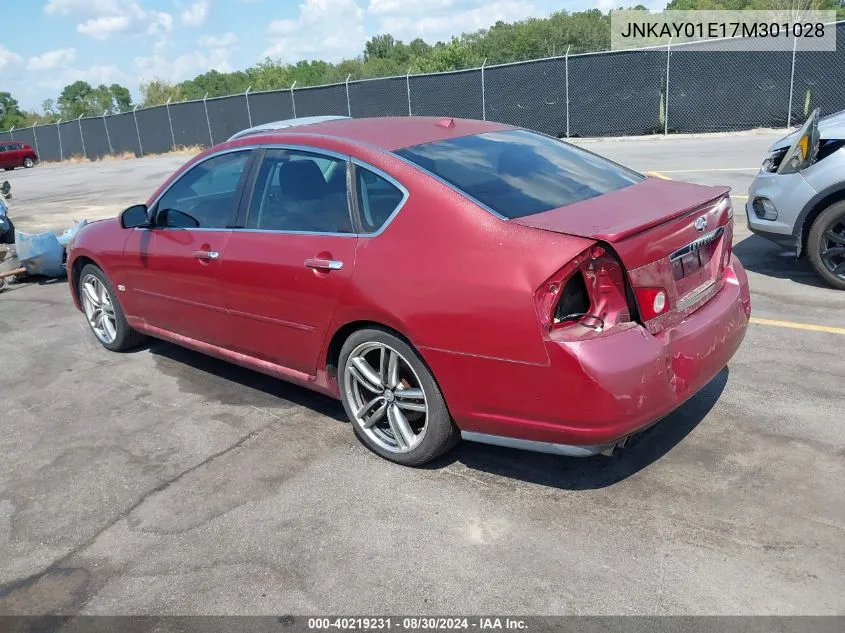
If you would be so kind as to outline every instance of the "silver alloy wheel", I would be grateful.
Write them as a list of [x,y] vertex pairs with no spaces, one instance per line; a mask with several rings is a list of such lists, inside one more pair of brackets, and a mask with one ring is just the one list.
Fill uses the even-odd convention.
[[109,293],[105,285],[98,277],[92,274],[86,274],[80,285],[83,307],[90,326],[97,337],[102,342],[108,344],[113,343],[116,337],[116,322],[113,304]]
[[34,163],[34,162],[30,157],[26,157],[24,160],[23,165],[25,168],[29,168],[33,167]]
[[418,376],[406,359],[397,351],[384,343],[376,342],[366,342],[356,347],[350,354],[346,363],[343,379],[345,396],[354,416],[354,423],[375,443],[382,448],[393,453],[408,453],[419,445],[425,434],[428,422],[428,406],[423,388]]

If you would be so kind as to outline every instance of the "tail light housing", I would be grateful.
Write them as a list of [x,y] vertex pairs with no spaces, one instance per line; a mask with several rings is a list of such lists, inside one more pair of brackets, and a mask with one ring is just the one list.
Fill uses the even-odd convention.
[[535,301],[541,326],[548,332],[570,329],[574,331],[585,328],[596,331],[607,329],[619,323],[630,321],[631,315],[626,296],[625,274],[621,264],[613,254],[600,245],[594,245],[578,255],[540,286],[535,295]]
[[643,321],[648,321],[669,311],[670,308],[668,295],[665,288],[657,287],[640,287],[634,289],[640,316]]

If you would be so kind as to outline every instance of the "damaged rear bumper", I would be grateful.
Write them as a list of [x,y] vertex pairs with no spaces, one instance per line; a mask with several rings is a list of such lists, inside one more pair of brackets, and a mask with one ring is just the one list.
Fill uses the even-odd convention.
[[[463,369],[475,373],[474,385],[486,385],[485,393],[457,394],[456,407],[447,392],[447,400],[464,437],[470,440],[567,455],[588,455],[607,451],[631,435],[653,424],[677,408],[700,390],[724,368],[743,340],[750,315],[750,301],[747,277],[741,265],[735,258],[726,272],[726,284],[710,301],[684,320],[653,336],[637,323],[586,341],[547,341],[550,364],[544,367],[475,360],[475,367]],[[441,374],[438,359],[434,359],[435,376]]]

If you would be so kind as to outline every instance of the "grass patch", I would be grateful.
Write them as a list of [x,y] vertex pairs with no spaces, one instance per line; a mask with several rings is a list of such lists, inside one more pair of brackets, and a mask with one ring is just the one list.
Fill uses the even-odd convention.
[[[81,154],[74,154],[61,161],[49,161],[51,160],[40,161],[39,164],[46,165],[77,164],[92,162],[122,161],[141,158],[133,152],[129,151],[123,151],[115,154],[108,154],[94,158],[89,158]],[[149,157],[178,155],[193,156],[203,151],[205,147],[201,145],[193,145],[189,146],[178,146],[169,151],[161,153],[145,153],[143,157]]]

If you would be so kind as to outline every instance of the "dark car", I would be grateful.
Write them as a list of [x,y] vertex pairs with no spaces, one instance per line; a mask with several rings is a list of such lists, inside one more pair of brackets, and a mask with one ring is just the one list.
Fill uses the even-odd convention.
[[0,167],[6,170],[11,170],[17,167],[21,167],[30,168],[34,166],[38,159],[36,152],[26,143],[15,141],[8,141],[6,142],[0,142]]
[[743,338],[751,311],[747,277],[732,252],[733,215],[727,187],[710,187],[646,177],[589,152],[544,135],[493,122],[407,117],[333,120],[263,131],[210,148],[173,175],[145,204],[129,207],[119,218],[91,223],[79,232],[67,255],[71,292],[97,338],[108,350],[127,350],[148,334],[341,398],[356,433],[376,453],[402,464],[423,464],[448,448],[458,438],[567,455],[608,453],[629,436],[660,419],[704,387],[730,360]]

